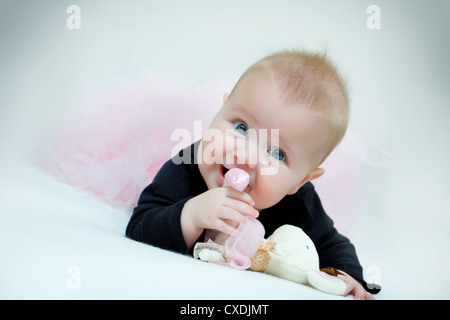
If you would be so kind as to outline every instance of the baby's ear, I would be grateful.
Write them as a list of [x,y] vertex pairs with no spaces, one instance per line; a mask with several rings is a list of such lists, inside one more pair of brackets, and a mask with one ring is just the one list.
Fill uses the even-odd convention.
[[306,183],[312,180],[314,180],[322,176],[325,172],[326,171],[322,168],[316,168],[306,175],[304,179],[288,193],[289,195],[294,194]]

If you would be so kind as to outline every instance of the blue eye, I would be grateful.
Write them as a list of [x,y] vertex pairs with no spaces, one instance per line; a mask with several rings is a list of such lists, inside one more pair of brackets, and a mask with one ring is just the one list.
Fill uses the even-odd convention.
[[246,135],[248,129],[246,125],[243,122],[237,121],[234,124],[235,130],[241,134],[244,135]]
[[282,161],[286,159],[286,156],[284,152],[280,149],[271,149],[267,151],[269,155],[270,155],[277,160]]

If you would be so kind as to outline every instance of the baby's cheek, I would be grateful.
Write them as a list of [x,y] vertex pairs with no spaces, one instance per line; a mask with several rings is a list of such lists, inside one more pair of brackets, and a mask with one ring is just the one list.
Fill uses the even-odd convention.
[[224,162],[222,162],[223,156],[223,147],[221,141],[217,139],[216,139],[212,141],[207,141],[203,140],[202,143],[202,162],[208,165],[219,164]]
[[255,208],[260,209],[264,209],[272,206],[279,202],[284,196],[283,191],[277,187],[277,183],[269,179],[259,178],[258,182],[255,186],[252,191],[251,197],[255,202]]

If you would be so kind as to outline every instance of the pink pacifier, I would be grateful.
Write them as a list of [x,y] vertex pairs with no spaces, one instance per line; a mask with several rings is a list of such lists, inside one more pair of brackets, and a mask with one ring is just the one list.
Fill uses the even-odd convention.
[[[265,230],[261,223],[257,219],[246,216],[246,222],[239,224],[236,230],[225,242],[225,250],[226,262],[220,263],[236,269],[247,269],[252,265],[250,260],[257,251],[265,234]],[[238,168],[233,168],[226,173],[224,179],[224,186],[230,186],[237,190],[242,191],[246,188],[249,182],[249,176],[247,172]]]

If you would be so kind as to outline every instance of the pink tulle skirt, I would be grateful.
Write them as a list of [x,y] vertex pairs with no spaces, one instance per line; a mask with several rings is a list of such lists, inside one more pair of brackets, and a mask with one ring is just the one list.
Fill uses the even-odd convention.
[[[134,207],[142,190],[149,184],[163,163],[170,159],[173,153],[201,138],[201,134],[207,128],[215,113],[222,105],[223,94],[232,88],[232,84],[227,84],[224,80],[202,83],[175,77],[160,77],[150,73],[135,81],[121,80],[111,86],[92,88],[77,100],[64,118],[55,126],[54,135],[43,146],[39,146],[38,157],[39,166],[66,183],[77,187],[92,194],[110,205],[128,208]],[[172,136],[175,131],[181,129],[188,134],[189,139]]]
[[[97,198],[111,205],[131,210],[136,204],[141,191],[150,183],[161,166],[176,152],[199,139],[222,104],[223,94],[232,90],[233,82],[223,77],[202,83],[173,76],[160,77],[149,72],[136,81],[121,80],[114,85],[93,88],[74,102],[73,106],[55,128],[53,137],[43,146],[39,146],[39,166],[66,183],[88,192]],[[364,169],[369,164],[368,149],[360,137],[348,132],[339,146],[323,164],[327,174],[313,182],[323,202],[325,208],[332,217],[347,221],[357,215],[356,201],[361,204],[361,187],[366,187]],[[172,135],[177,128],[189,133],[190,139],[182,141]]]

